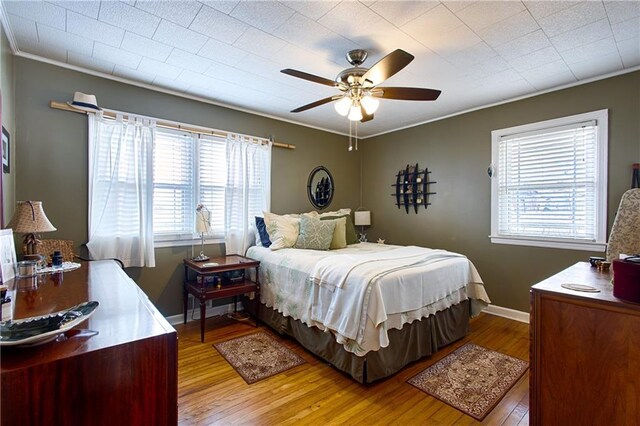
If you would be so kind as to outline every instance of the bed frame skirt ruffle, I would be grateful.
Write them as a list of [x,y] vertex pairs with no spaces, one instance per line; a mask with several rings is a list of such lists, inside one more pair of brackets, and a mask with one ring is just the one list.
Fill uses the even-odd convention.
[[347,351],[335,341],[333,334],[322,331],[316,327],[310,327],[298,320],[284,316],[275,310],[264,305],[260,306],[260,319],[280,334],[292,337],[308,350],[354,378],[361,383],[370,383],[396,373],[409,363],[433,354],[443,347],[467,335],[470,315],[469,299],[421,320],[403,326],[402,330],[394,329],[388,331],[390,345],[377,351],[372,351],[361,357]]

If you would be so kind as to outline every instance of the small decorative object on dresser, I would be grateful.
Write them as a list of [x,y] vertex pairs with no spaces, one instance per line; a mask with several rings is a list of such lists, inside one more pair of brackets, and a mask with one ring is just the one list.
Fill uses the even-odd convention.
[[13,234],[10,228],[4,230],[0,230],[0,283],[6,283],[14,278],[16,274],[16,255]]
[[8,131],[2,126],[2,163],[3,173],[10,173],[10,136]]

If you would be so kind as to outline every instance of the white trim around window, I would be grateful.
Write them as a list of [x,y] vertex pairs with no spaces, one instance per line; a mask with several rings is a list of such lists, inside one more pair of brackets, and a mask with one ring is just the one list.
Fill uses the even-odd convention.
[[491,233],[490,238],[493,243],[594,251],[606,250],[607,194],[608,112],[604,109],[587,113],[492,131]]

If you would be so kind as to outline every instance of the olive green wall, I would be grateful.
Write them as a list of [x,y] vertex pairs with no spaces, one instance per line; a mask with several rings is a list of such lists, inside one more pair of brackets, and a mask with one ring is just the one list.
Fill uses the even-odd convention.
[[[50,100],[66,101],[71,99],[75,91],[96,94],[100,106],[118,110],[263,137],[274,136],[276,141],[297,145],[295,150],[274,148],[272,152],[272,211],[278,213],[310,211],[312,207],[306,195],[307,176],[315,166],[324,165],[330,170],[336,183],[336,191],[330,208],[357,207],[359,190],[358,153],[348,153],[346,137],[158,92],[81,73],[24,58],[15,57],[16,93],[20,94],[16,102],[17,130],[17,155],[21,160],[17,171],[16,200],[42,200],[47,216],[58,230],[42,237],[71,239],[80,244],[87,241],[87,118],[83,115],[49,108]],[[181,264],[183,258],[190,257],[192,252],[190,247],[156,248],[156,268],[131,268],[127,270],[164,315],[179,314],[182,310],[181,282],[183,271]],[[222,245],[205,246],[208,255],[222,254]]]
[[[640,162],[640,71],[493,107],[364,140],[360,145],[363,156],[363,189],[364,205],[372,211],[372,225],[369,231],[369,239],[385,238],[387,243],[420,245],[451,250],[465,254],[473,261],[484,281],[489,295],[495,305],[529,312],[529,286],[578,261],[587,260],[589,256],[600,254],[591,252],[492,244],[488,237],[490,233],[490,180],[486,173],[491,160],[491,131],[503,128],[602,109],[609,109],[609,151],[608,214],[609,230],[622,194],[631,185],[631,163]],[[416,163],[433,171],[431,178],[438,182],[432,188],[437,192],[426,212],[423,207],[417,214],[398,209],[391,194],[391,184],[395,182],[395,174],[405,166]]]
[[10,135],[10,172],[2,175],[3,212],[4,224],[8,223],[13,213],[15,204],[15,166],[16,162],[15,147],[16,136],[15,127],[14,80],[13,65],[14,59],[6,36],[3,27],[0,31],[1,35],[0,46],[0,92],[2,96],[2,125],[6,128]]
[[[279,213],[312,210],[306,195],[306,178],[314,166],[328,166],[336,181],[336,193],[331,208],[358,207],[360,154],[363,166],[363,205],[372,211],[372,225],[368,232],[371,241],[381,237],[394,244],[414,244],[448,249],[466,254],[474,263],[482,276],[494,304],[523,311],[529,310],[529,286],[577,261],[599,253],[491,244],[488,237],[490,230],[490,181],[486,174],[490,156],[492,130],[605,108],[609,109],[609,225],[613,220],[621,195],[630,186],[632,162],[640,162],[640,71],[462,115],[361,141],[359,152],[347,153],[345,137],[121,83],[18,57],[6,59],[8,47],[3,37],[2,79],[3,99],[7,74],[13,70],[16,94],[12,157],[22,160],[11,170],[15,179],[15,200],[43,200],[46,213],[58,229],[44,238],[67,238],[83,244],[87,238],[87,141],[86,116],[48,108],[49,100],[70,100],[75,90],[95,94],[101,106],[115,109],[264,137],[274,135],[277,141],[296,144],[297,150],[274,149],[272,164],[272,211]],[[191,247],[157,248],[157,268],[127,269],[165,316],[181,313],[182,258],[191,256]],[[390,195],[395,173],[407,164],[417,162],[433,171],[435,195],[428,210],[407,214],[396,208]],[[210,245],[205,250],[210,255],[222,253],[222,245]],[[7,70],[9,60],[14,64]]]

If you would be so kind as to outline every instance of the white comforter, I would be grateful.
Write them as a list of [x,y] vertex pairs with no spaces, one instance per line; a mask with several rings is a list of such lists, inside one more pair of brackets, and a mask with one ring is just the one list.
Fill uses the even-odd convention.
[[285,315],[334,334],[337,341],[349,351],[359,355],[388,346],[387,329],[400,328],[405,324],[433,314],[469,298],[472,304],[472,312],[478,312],[490,302],[474,265],[465,257],[457,253],[422,248],[360,243],[341,250],[323,251],[288,249],[274,251],[261,247],[251,247],[246,255],[262,262],[260,266],[261,302]]

